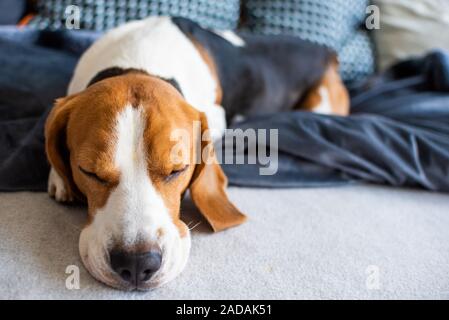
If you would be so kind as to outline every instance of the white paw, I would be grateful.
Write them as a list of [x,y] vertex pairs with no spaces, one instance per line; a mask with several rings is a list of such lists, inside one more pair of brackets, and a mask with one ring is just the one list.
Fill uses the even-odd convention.
[[52,167],[49,174],[48,183],[48,192],[50,196],[55,198],[56,201],[61,202],[71,202],[74,200],[72,195],[68,192],[66,188],[63,180],[53,167]]

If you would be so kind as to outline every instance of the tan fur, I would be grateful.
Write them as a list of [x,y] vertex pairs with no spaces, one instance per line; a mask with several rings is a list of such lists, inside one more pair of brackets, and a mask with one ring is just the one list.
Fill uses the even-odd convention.
[[342,81],[338,71],[339,67],[336,57],[330,64],[321,80],[310,90],[302,101],[301,105],[299,107],[312,112],[319,106],[322,101],[322,98],[320,94],[320,88],[326,88],[329,94],[331,109],[331,113],[337,115],[346,116],[349,114],[350,106],[349,95],[347,90]]
[[[87,199],[90,222],[97,209],[104,206],[111,192],[120,180],[120,172],[114,167],[113,154],[113,135],[114,121],[126,105],[131,103],[135,107],[144,108],[147,122],[144,134],[148,163],[148,173],[157,191],[161,194],[174,222],[183,237],[188,229],[180,219],[180,208],[181,196],[189,186],[193,200],[213,229],[217,231],[240,224],[246,217],[231,204],[226,195],[226,178],[220,166],[216,163],[210,165],[202,163],[195,166],[195,143],[191,143],[190,150],[184,150],[191,155],[189,166],[178,178],[168,181],[167,177],[172,171],[182,169],[170,163],[170,150],[176,142],[170,140],[171,130],[182,129],[192,132],[193,121],[201,121],[203,130],[208,129],[204,115],[186,103],[182,96],[171,85],[160,79],[143,74],[132,73],[103,80],[91,86],[81,93],[58,100],[47,120],[45,133],[47,155],[51,164],[63,179],[69,192],[81,200]],[[96,174],[108,183],[100,183],[81,172],[79,167]],[[212,147],[212,144],[206,144],[201,147]],[[201,137],[192,137],[191,142]]]

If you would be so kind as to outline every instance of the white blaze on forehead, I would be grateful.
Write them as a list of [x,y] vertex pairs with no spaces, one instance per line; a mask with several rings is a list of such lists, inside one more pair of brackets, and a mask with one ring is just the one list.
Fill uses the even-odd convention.
[[120,174],[119,184],[111,193],[105,206],[96,214],[95,221],[102,225],[115,241],[118,241],[124,245],[134,245],[138,240],[149,241],[156,241],[157,229],[162,228],[166,230],[175,228],[162,198],[153,185],[148,172],[144,137],[144,133],[146,125],[145,116],[142,108],[134,108],[129,105],[117,116],[115,132],[115,148],[114,163]]
[[118,116],[116,120],[115,135],[116,143],[114,160],[115,164],[120,170],[125,179],[130,177],[136,169],[140,169],[146,166],[145,161],[146,154],[145,153],[143,137],[146,125],[144,120],[145,118],[144,112],[139,108],[134,108],[128,105],[124,109]]

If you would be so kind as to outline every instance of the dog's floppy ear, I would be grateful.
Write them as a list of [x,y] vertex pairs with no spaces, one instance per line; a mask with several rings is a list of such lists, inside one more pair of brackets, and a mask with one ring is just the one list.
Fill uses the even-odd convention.
[[[246,221],[246,216],[239,211],[230,201],[226,195],[227,179],[216,158],[212,141],[209,139],[204,139],[205,141],[199,137],[201,141],[201,159],[197,161],[196,167],[190,183],[190,193],[193,201],[215,232],[238,225]],[[207,134],[208,130],[207,120],[203,112],[201,114],[201,135]]]
[[63,180],[64,182],[65,188],[70,198],[76,197],[80,196],[78,190],[73,180],[71,167],[70,164],[70,154],[67,145],[67,136],[66,131],[67,125],[73,105],[69,102],[76,96],[72,95],[67,97],[58,99],[53,107],[46,120],[45,129],[45,147],[48,160],[52,166]]

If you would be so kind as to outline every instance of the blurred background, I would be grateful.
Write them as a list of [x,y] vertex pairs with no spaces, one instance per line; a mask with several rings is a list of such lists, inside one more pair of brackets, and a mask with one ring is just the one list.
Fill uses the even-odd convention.
[[[85,30],[104,31],[131,20],[141,19],[151,15],[162,15],[183,16],[196,21],[203,26],[216,29],[230,29],[259,34],[292,34],[308,40],[329,46],[339,53],[342,75],[346,83],[362,80],[379,70],[383,70],[398,60],[421,54],[437,47],[449,49],[449,38],[446,33],[449,28],[449,0],[334,0],[330,1],[310,0],[116,0],[0,0],[0,24],[18,25],[41,29],[65,29],[68,14],[67,7],[73,5],[79,7],[79,28]],[[367,28],[367,20],[381,22],[376,28]]]

